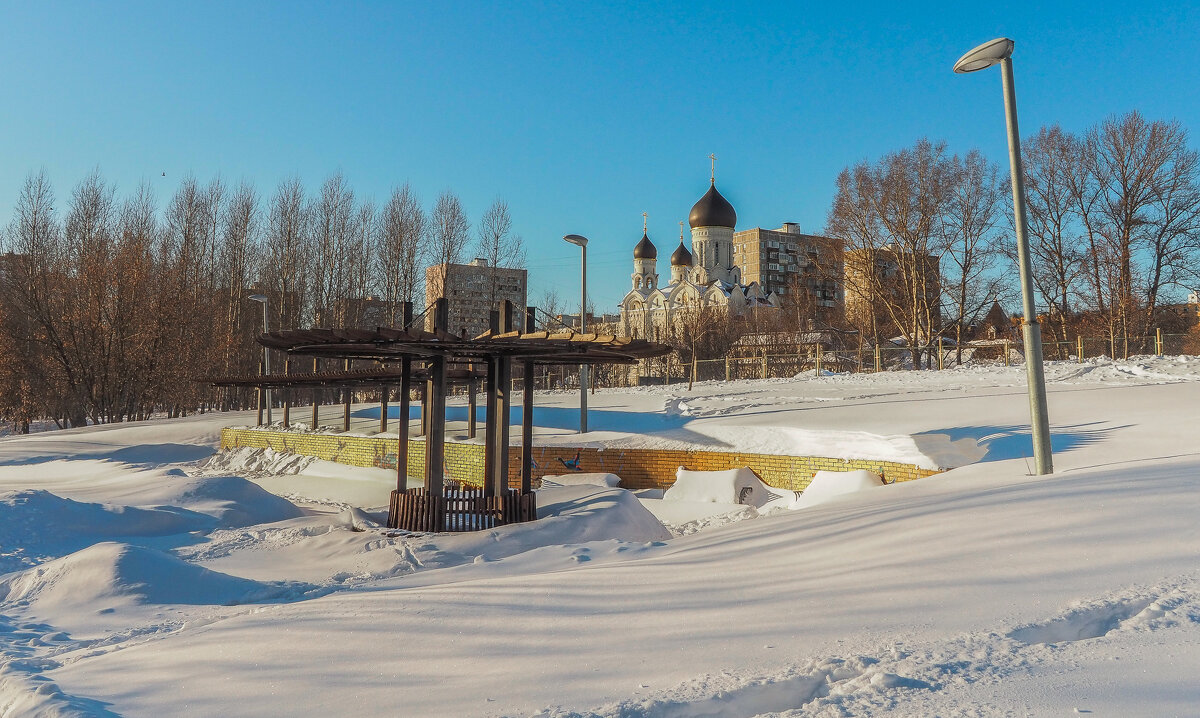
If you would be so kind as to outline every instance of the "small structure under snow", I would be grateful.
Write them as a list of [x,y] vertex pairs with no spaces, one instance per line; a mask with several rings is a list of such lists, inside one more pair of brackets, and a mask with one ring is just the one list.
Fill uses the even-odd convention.
[[797,508],[818,504],[837,496],[856,492],[866,489],[884,485],[885,483],[879,475],[869,470],[853,470],[849,471],[818,471],[792,507]]
[[793,500],[794,494],[790,491],[775,490],[768,486],[748,467],[743,467],[720,471],[693,471],[680,467],[676,473],[676,481],[663,495],[664,500],[748,505],[760,509],[784,499],[785,506]]

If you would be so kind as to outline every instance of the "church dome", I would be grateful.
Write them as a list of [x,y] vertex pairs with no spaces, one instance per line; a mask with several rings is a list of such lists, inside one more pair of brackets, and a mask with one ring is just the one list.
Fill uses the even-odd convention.
[[734,228],[736,223],[737,216],[733,207],[715,188],[715,183],[712,183],[707,193],[693,206],[689,215],[689,225],[693,228],[710,226]]
[[635,259],[656,259],[657,255],[657,251],[655,246],[649,239],[645,232],[642,238],[635,247],[633,255]]
[[681,241],[679,247],[675,250],[671,256],[671,262],[672,266],[691,266],[693,263],[693,258],[690,252]]

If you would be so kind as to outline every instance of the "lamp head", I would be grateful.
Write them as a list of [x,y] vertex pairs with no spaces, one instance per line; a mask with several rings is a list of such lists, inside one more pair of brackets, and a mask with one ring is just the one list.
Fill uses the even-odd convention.
[[259,302],[264,304],[268,302],[268,297],[264,295],[260,294],[254,294],[246,298],[249,300]]
[[955,64],[953,68],[954,72],[959,74],[972,72],[990,67],[1011,56],[1014,48],[1014,41],[1007,38],[997,38],[984,43],[965,53]]
[[563,237],[563,240],[581,247],[586,247],[588,240],[587,238],[576,234],[570,234]]

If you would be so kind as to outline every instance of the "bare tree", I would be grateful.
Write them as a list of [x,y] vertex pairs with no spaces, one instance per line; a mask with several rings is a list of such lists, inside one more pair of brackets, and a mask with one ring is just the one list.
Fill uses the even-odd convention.
[[[938,327],[940,228],[946,209],[952,164],[946,156],[945,143],[922,139],[912,148],[887,155],[873,165],[865,162],[842,171],[838,179],[838,190],[828,222],[829,231],[845,241],[846,291],[858,297],[873,317],[878,310],[888,322],[883,329],[896,329],[909,345],[914,367],[921,368],[921,350]],[[871,319],[876,336],[881,329],[876,318]]]
[[400,311],[401,302],[415,300],[418,287],[422,279],[420,260],[426,254],[428,235],[427,218],[408,183],[395,189],[382,211],[375,255],[379,264],[380,283],[389,321],[393,324],[401,322]]
[[263,266],[260,273],[272,308],[276,314],[275,326],[285,329],[306,326],[311,320],[308,297],[309,284],[308,273],[312,262],[309,223],[309,213],[302,184],[297,177],[280,182],[270,204]]
[[[1076,139],[1056,125],[1040,130],[1037,135],[1023,142],[1023,165],[1025,172],[1026,203],[1034,283],[1041,300],[1048,308],[1049,320],[1047,327],[1050,338],[1056,342],[1058,358],[1066,358],[1069,353],[1064,343],[1070,341],[1069,328],[1081,282],[1086,274],[1085,253],[1080,244],[1081,234],[1074,220],[1077,204],[1071,188],[1078,186],[1073,175],[1081,164],[1079,156],[1082,146]],[[1015,244],[1005,248],[1012,261],[1017,261]]]
[[433,285],[426,288],[428,297],[442,297],[454,284],[451,265],[461,262],[463,252],[469,242],[470,232],[470,223],[458,197],[446,190],[438,197],[431,216],[430,241],[430,253],[434,265],[445,265],[445,272],[433,277]]
[[354,204],[353,193],[341,174],[337,173],[327,179],[312,209],[311,227],[315,265],[313,266],[315,313],[315,321],[318,326],[328,327],[344,324],[344,302],[338,301],[346,297],[346,276],[349,242]]
[[499,299],[499,274],[495,270],[501,268],[522,268],[525,263],[525,252],[521,236],[512,234],[511,228],[512,224],[507,203],[498,197],[482,216],[478,227],[477,256],[486,260],[489,267],[489,284],[487,290],[487,306],[496,307]]
[[956,345],[956,362],[962,362],[962,349],[969,327],[981,318],[998,296],[1002,287],[1002,279],[993,272],[1000,252],[995,230],[1003,204],[1003,190],[997,167],[975,149],[962,158],[956,156],[952,159],[946,209],[943,221],[942,287],[951,313],[943,319],[954,329]]

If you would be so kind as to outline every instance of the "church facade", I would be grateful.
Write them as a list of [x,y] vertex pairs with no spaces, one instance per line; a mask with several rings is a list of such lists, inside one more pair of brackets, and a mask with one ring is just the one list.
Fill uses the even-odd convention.
[[779,300],[773,292],[767,291],[756,282],[742,284],[742,269],[734,263],[734,233],[737,216],[733,206],[716,190],[714,178],[707,193],[692,207],[688,220],[691,232],[691,250],[686,247],[681,233],[680,244],[670,257],[669,280],[662,284],[657,268],[657,250],[645,231],[633,251],[632,287],[620,304],[620,329],[627,336],[652,339],[665,338],[671,329],[690,315],[706,310],[718,311],[731,316],[742,316],[753,310],[778,308]]

